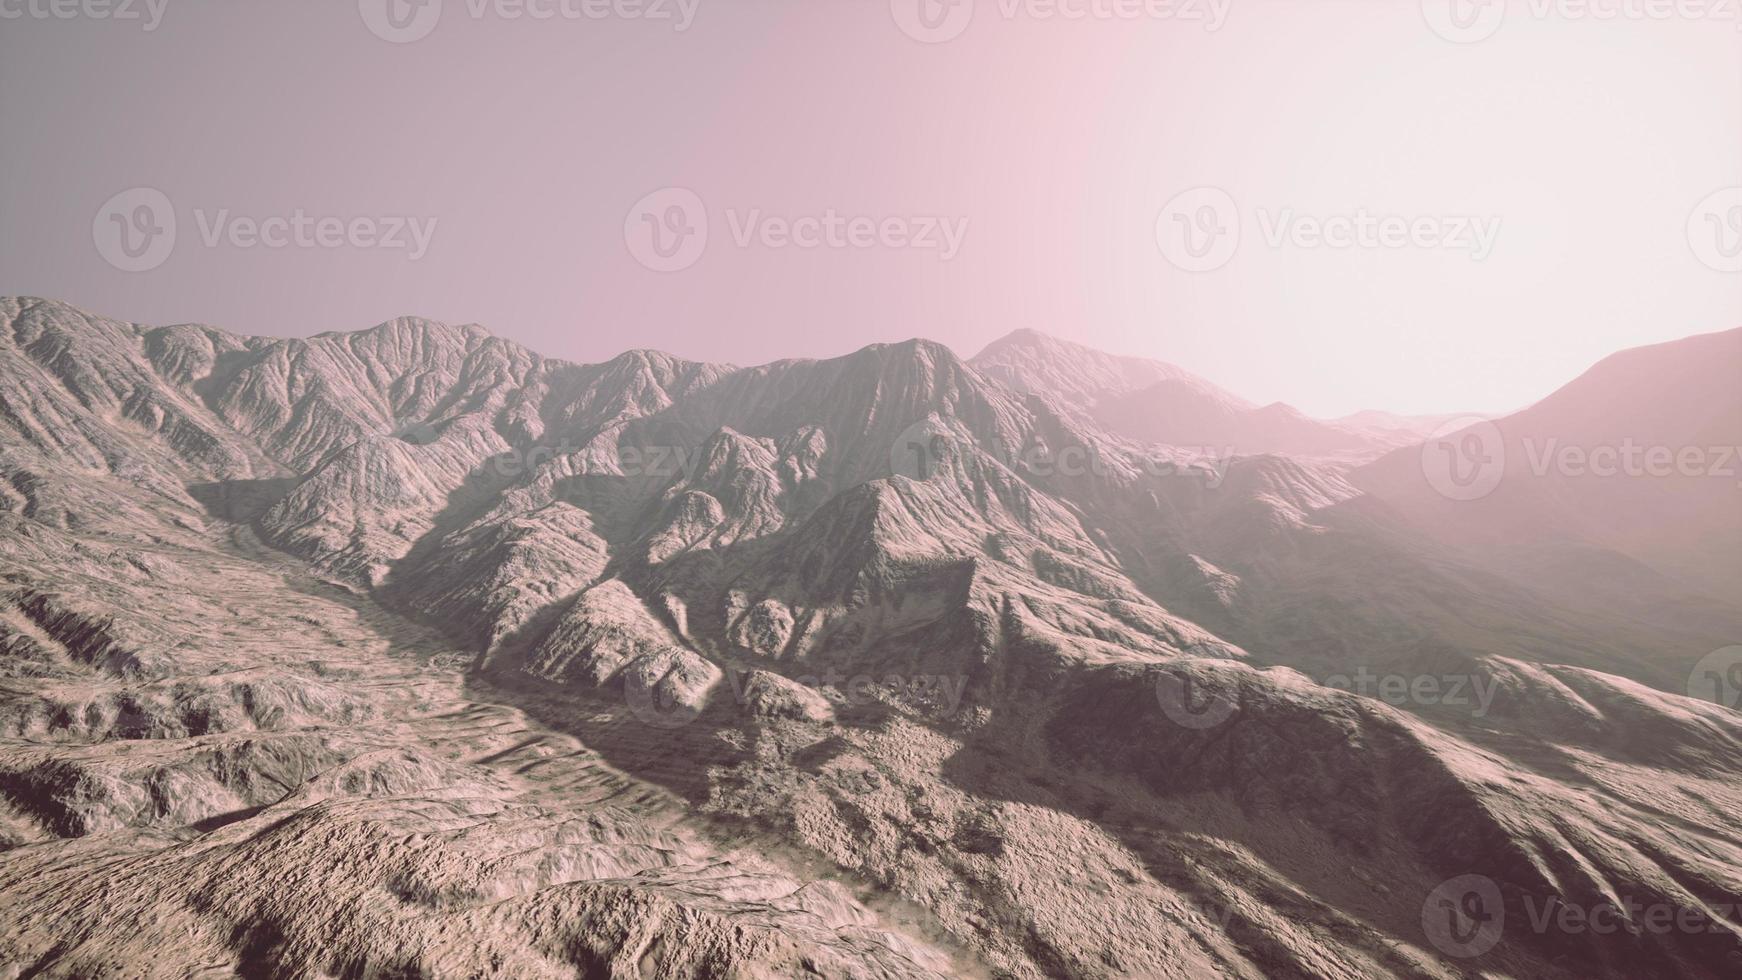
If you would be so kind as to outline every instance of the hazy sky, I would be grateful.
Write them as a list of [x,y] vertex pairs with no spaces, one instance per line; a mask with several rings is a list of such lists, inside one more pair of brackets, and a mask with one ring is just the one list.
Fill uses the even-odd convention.
[[111,0],[0,0],[0,292],[48,295],[137,322],[203,321],[241,332],[292,335],[364,327],[402,313],[479,324],[552,355],[595,361],[637,345],[734,363],[840,354],[868,343],[925,335],[967,354],[1018,326],[1179,363],[1255,401],[1287,400],[1309,412],[1506,410],[1538,398],[1614,349],[1742,325],[1742,212],[1742,178],[1742,25],[1729,15],[1651,20],[1641,0],[1593,0],[1606,19],[1538,0],[1487,8],[1475,0],[976,0],[565,0],[383,0],[257,3],[130,0],[137,19],[102,17]]

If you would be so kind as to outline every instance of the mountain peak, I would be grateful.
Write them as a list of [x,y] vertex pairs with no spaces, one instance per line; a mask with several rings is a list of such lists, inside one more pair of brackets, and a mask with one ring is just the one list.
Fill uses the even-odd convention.
[[1073,349],[1101,353],[1092,349],[1066,340],[1032,327],[1020,327],[992,341],[969,361],[975,361],[996,356],[1001,352],[1032,351],[1064,351]]
[[1052,335],[1032,327],[1019,327],[993,342],[988,347],[1013,344],[1018,345],[1033,345],[1057,342],[1058,338]]
[[1153,359],[1114,354],[1028,328],[1021,328],[990,344],[969,362],[976,370],[1017,390],[1052,396],[1078,405],[1089,405],[1101,399],[1126,395],[1165,382],[1185,382],[1231,405],[1250,407],[1246,402],[1176,365]]

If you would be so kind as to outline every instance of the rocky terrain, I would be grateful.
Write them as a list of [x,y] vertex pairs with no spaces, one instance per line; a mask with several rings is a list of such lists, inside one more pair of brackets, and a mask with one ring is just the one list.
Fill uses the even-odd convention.
[[[634,350],[597,366],[551,360],[481,330],[411,319],[295,341],[117,322],[50,301],[10,297],[0,312],[0,975],[362,977],[1721,977],[1742,974],[1742,773],[1742,650],[1741,490],[1711,473],[1629,483],[1514,467],[1489,498],[1451,502],[1424,491],[1420,420],[1314,421],[1284,406],[1258,408],[1182,371],[1020,331],[970,361],[925,340],[741,369]],[[1520,462],[1534,439],[1742,445],[1742,330],[1617,355],[1529,411],[1493,422]]]

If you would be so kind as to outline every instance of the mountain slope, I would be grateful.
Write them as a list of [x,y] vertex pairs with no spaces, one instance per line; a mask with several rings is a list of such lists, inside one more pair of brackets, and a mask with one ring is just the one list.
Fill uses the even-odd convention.
[[[598,366],[551,361],[473,329],[404,320],[359,333],[285,341],[116,323],[40,300],[0,300],[0,370],[9,383],[0,456],[0,720],[0,961],[55,976],[184,974],[199,966],[282,975],[1041,976],[1725,976],[1734,970],[1742,794],[1737,713],[1681,694],[1691,648],[1723,633],[1722,616],[1664,627],[1552,589],[1530,587],[1428,533],[1337,465],[1266,455],[1214,465],[1101,430],[1082,399],[1191,382],[1089,352],[1029,365],[1050,391],[1024,391],[924,340],[739,370],[635,351]],[[1695,915],[1702,929],[1598,933],[1529,927],[1544,902],[1592,908],[1624,901]],[[1446,886],[1470,875],[1492,884],[1501,940],[1473,957],[1425,917]],[[1698,399],[1658,419],[1678,434]]]
[[1221,457],[1270,453],[1309,456],[1329,456],[1369,453],[1398,442],[1395,437],[1368,429],[1350,428],[1314,420],[1281,403],[1259,407],[1171,364],[1147,359],[1112,355],[1030,330],[1019,330],[993,343],[970,361],[976,371],[1020,391],[1032,393],[1059,405],[1076,408],[1110,432],[1141,442],[1196,448],[1208,455]]
[[[1542,565],[1543,543],[1622,555],[1688,589],[1703,590],[1716,599],[1742,601],[1742,421],[1742,394],[1737,387],[1737,364],[1742,361],[1742,328],[1617,353],[1538,403],[1513,415],[1446,433],[1425,448],[1399,450],[1357,472],[1354,481],[1438,539],[1563,578],[1578,569]],[[1474,481],[1467,493],[1450,480],[1461,469]]]

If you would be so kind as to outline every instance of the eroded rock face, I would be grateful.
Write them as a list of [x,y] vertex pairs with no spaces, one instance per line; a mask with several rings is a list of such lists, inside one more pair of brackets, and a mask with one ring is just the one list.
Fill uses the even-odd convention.
[[750,673],[742,682],[742,688],[736,692],[745,710],[754,717],[765,719],[784,719],[820,723],[833,721],[834,709],[828,699],[812,688],[773,673],[758,670]]
[[[38,300],[1,299],[0,328],[0,966],[53,976],[184,976],[199,970],[273,976],[1381,976],[1734,976],[1737,923],[1720,910],[1742,894],[1738,715],[1677,692],[1694,660],[1742,635],[1742,611],[1695,590],[1676,595],[1674,628],[1601,595],[1581,606],[1567,580],[1520,583],[1515,568],[1468,560],[1357,487],[1346,465],[1275,456],[1220,460],[1103,431],[1107,411],[1146,399],[1229,410],[1219,423],[1344,448],[1345,430],[1230,401],[1178,370],[1018,336],[970,362],[923,340],[741,370],[635,351],[600,366],[557,363],[471,328],[408,320],[302,340],[247,339],[202,326],[139,328]],[[1490,881],[1506,935],[1469,959],[1422,923],[1441,881]],[[1590,908],[1621,899],[1707,916],[1711,929],[1599,934],[1527,927],[1546,902]],[[1398,699],[1348,680],[1370,674],[1462,682],[1465,698]],[[1541,552],[1535,570],[1576,563]]]
[[730,632],[732,643],[754,655],[766,657],[778,656],[790,640],[793,632],[794,624],[791,611],[775,599],[765,599],[743,612],[736,620]]

